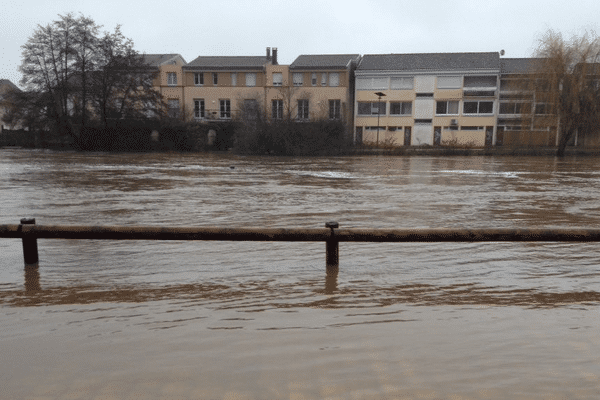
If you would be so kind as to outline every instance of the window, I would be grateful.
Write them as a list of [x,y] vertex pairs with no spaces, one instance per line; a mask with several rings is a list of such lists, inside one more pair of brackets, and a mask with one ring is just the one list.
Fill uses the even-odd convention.
[[424,97],[433,98],[433,93],[416,93],[415,97]]
[[358,115],[386,115],[386,102],[358,102]]
[[440,89],[460,89],[462,85],[462,76],[438,76],[437,79],[437,88]]
[[436,106],[436,115],[458,115],[459,111],[459,101],[458,101],[452,100],[454,101],[437,101]]
[[297,118],[300,120],[308,120],[309,118],[309,100],[298,100],[298,114]]
[[231,86],[237,86],[237,73],[231,73]]
[[179,116],[180,109],[179,104],[179,100],[177,99],[169,99],[168,102],[168,115],[173,118],[175,118]]
[[492,87],[497,87],[497,76],[464,76],[464,87],[467,88]]
[[501,102],[500,104],[500,108],[499,113],[502,114],[527,114],[529,109],[528,104],[524,103],[514,102]]
[[204,74],[202,73],[195,73],[194,76],[194,84],[198,86],[202,86],[204,83]]
[[224,100],[220,100],[220,118],[224,119],[228,119],[231,118],[231,111],[230,100],[228,99],[222,99]]
[[337,120],[341,119],[341,100],[329,100],[329,119],[333,119]]
[[257,86],[256,85],[256,73],[246,73],[246,86],[251,87]]
[[212,73],[213,79],[213,85],[218,85],[218,73]]
[[393,90],[412,90],[414,85],[414,78],[412,77],[392,77],[391,79],[390,88]]
[[274,74],[273,72],[273,86],[282,86],[283,83],[282,78],[282,73],[275,72]]
[[194,102],[194,118],[198,119],[202,119],[205,118],[205,103],[204,99],[195,99]]
[[322,73],[321,76],[321,86],[327,86],[327,73]]
[[537,115],[541,115],[548,114],[549,108],[547,104],[543,103],[536,103],[534,108],[536,116]]
[[412,102],[390,102],[390,115],[411,115],[412,113]]
[[334,87],[338,87],[339,85],[339,73],[335,73],[333,72],[329,74],[329,86]]
[[[356,90],[387,90],[389,83],[389,78],[385,77],[361,77],[356,79]],[[410,87],[412,90],[412,78],[408,78],[410,79]],[[404,81],[404,85],[408,85],[409,81]],[[402,84],[399,80],[397,83]]]
[[168,85],[171,86],[176,86],[177,84],[177,74],[174,72],[169,72],[168,74],[167,72],[167,77]]
[[303,74],[301,73],[293,73],[293,85],[296,86],[302,86],[303,84]]
[[493,101],[464,101],[463,106],[463,114],[493,114]]
[[312,86],[316,86],[317,84],[317,75],[316,73],[312,73],[311,76],[311,82]]
[[272,118],[275,119],[282,119],[283,117],[283,100],[281,100],[275,99],[277,100],[272,100]]
[[257,119],[259,111],[258,101],[255,99],[245,99],[244,102],[244,106],[243,113],[244,111],[244,116],[246,119],[253,120]]

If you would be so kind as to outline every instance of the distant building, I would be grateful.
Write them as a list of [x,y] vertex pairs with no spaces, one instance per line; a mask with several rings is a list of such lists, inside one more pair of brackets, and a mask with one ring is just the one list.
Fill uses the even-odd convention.
[[354,99],[354,71],[360,60],[360,54],[329,54],[325,55],[301,55],[290,65],[291,83],[296,92],[295,96],[296,118],[300,120],[306,120],[320,118],[334,120],[345,120],[350,127],[353,121]]
[[264,107],[265,99],[265,88],[268,79],[267,66],[277,65],[276,48],[272,57],[268,48],[266,56],[200,56],[183,67],[184,106],[187,113],[192,115],[195,120],[202,121],[212,119],[229,120],[239,115],[242,110],[258,110],[259,106]]
[[542,100],[537,98],[529,86],[530,82],[527,76],[532,73],[537,59],[533,58],[502,58],[500,62],[501,68],[501,77],[499,99],[499,112],[497,124],[496,146],[504,146],[551,147],[558,144],[558,121],[556,117],[547,114],[549,108]]
[[[21,91],[17,86],[7,79],[0,79],[0,103],[4,99],[5,94],[10,91]],[[3,117],[7,111],[6,107],[4,107],[0,104],[0,133],[3,128],[17,129],[21,129],[21,126],[4,126],[7,125],[1,121]]]
[[180,54],[144,54],[143,57],[145,62],[149,68],[156,70],[157,74],[153,84],[154,88],[162,94],[167,104],[169,115],[174,117],[179,116],[185,100],[184,93],[183,75],[182,68],[187,63]]
[[351,55],[301,55],[290,65],[279,65],[278,60],[278,52],[276,48],[266,48],[266,56],[239,56],[235,57],[215,56],[200,56],[183,67],[184,105],[187,113],[192,115],[195,120],[204,121],[212,119],[226,120],[238,117],[247,117],[256,112],[262,112],[265,117],[271,120],[290,119],[300,121],[310,121],[318,118],[345,119],[351,124],[353,104],[353,72],[360,58],[359,54]]
[[498,88],[500,71],[499,54],[495,52],[483,53],[444,53],[364,55],[356,70],[355,143],[387,143],[391,145],[442,145],[480,147],[493,145],[498,107]]

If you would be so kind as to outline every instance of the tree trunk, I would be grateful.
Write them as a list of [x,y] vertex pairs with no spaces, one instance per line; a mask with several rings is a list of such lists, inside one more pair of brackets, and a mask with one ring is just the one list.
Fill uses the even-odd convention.
[[566,147],[569,140],[570,140],[574,133],[575,130],[576,129],[572,128],[570,129],[562,132],[560,137],[556,155],[558,157],[563,157],[565,154]]

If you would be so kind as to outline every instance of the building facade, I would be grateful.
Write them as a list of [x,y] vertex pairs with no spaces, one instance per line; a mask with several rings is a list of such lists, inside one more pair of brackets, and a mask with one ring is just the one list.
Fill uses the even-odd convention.
[[291,86],[295,92],[295,117],[300,120],[312,120],[319,119],[342,120],[351,125],[353,119],[354,101],[354,71],[360,60],[360,55],[355,54],[331,55],[301,55],[290,65],[289,70],[291,77]]
[[183,57],[178,54],[143,54],[145,63],[152,69],[157,71],[153,82],[153,86],[163,97],[167,105],[169,115],[173,117],[179,116],[181,112],[181,108],[184,103],[185,96],[184,95],[183,74],[182,67],[187,64]]
[[494,143],[498,110],[498,93],[500,69],[499,53],[446,53],[367,55],[363,56],[356,70],[355,97],[355,143],[385,144],[399,146],[440,145],[478,147],[488,146]]
[[255,113],[265,108],[265,87],[269,78],[268,73],[268,66],[277,65],[277,59],[276,48],[273,56],[268,48],[266,56],[215,57],[211,56],[200,56],[183,67],[184,107],[186,114],[197,121],[218,120],[228,120],[242,116],[242,112],[247,113]]

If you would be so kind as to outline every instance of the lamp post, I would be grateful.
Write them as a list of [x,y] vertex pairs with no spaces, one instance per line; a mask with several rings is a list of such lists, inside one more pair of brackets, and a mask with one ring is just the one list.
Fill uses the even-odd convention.
[[379,132],[380,114],[380,103],[381,97],[385,97],[386,95],[382,92],[377,92],[374,94],[378,96],[378,111],[377,116],[378,114],[377,127],[377,140],[376,144],[378,147],[379,136]]

